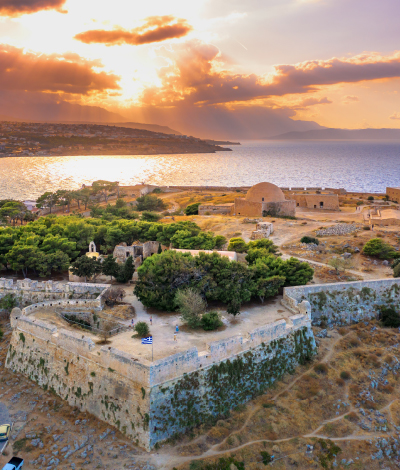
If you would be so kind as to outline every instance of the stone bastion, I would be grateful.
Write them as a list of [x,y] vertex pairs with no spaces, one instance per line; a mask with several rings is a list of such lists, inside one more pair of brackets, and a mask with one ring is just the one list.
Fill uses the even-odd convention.
[[205,351],[200,351],[195,347],[151,362],[145,358],[106,345],[102,346],[94,342],[85,331],[58,327],[48,321],[43,321],[35,317],[35,313],[45,308],[74,307],[80,306],[84,309],[102,309],[102,293],[95,299],[60,299],[42,302],[24,308],[19,314],[11,317],[12,335],[6,362],[6,367],[29,378],[45,389],[57,394],[71,405],[91,413],[100,419],[116,427],[139,445],[149,450],[159,443],[203,423],[224,415],[235,406],[246,402],[264,391],[287,372],[292,372],[298,364],[302,364],[317,351],[308,313],[294,315],[285,320],[268,323],[251,331],[245,336],[235,336],[208,343]]

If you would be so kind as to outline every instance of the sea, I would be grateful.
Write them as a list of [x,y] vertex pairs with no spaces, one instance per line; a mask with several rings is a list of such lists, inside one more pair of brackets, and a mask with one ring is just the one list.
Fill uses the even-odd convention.
[[34,199],[45,192],[61,189],[77,189],[96,180],[119,181],[121,185],[132,185],[143,182],[158,185],[233,186],[247,186],[266,181],[284,187],[342,187],[349,191],[384,193],[387,187],[400,187],[400,141],[242,141],[241,145],[231,146],[232,151],[209,154],[199,154],[112,156],[72,156],[16,157],[0,158],[0,199],[11,198],[19,200]]

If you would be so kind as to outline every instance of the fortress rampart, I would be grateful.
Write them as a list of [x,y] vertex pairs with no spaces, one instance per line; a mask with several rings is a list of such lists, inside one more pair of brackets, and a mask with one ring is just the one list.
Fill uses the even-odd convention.
[[[22,310],[22,315],[12,321],[13,332],[5,366],[16,372],[24,374],[46,390],[51,390],[72,405],[80,408],[115,426],[141,446],[149,450],[157,443],[217,416],[261,393],[276,380],[315,353],[315,343],[308,315],[296,315],[290,318],[290,323],[281,320],[253,330],[247,337],[237,336],[209,343],[206,350],[199,352],[196,347],[152,362],[117,349],[97,345],[83,333],[59,328],[34,318],[34,313],[39,306],[32,305]],[[46,301],[44,306],[57,306],[61,303],[86,305],[84,300],[64,300],[55,302]],[[86,302],[102,302],[100,298]]]
[[329,324],[346,324],[376,318],[379,311],[380,306],[398,305],[400,301],[400,278],[376,280],[301,286],[284,288],[282,304],[294,313],[301,313],[308,302],[313,324],[320,324],[323,320]]

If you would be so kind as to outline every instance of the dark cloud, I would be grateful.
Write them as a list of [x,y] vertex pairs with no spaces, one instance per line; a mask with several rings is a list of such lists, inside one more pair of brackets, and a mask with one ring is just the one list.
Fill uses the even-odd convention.
[[14,17],[37,12],[43,10],[56,10],[65,13],[65,12],[62,8],[66,1],[67,0],[0,0],[0,16]]
[[121,89],[118,84],[119,77],[105,72],[97,72],[92,68],[101,64],[97,61],[87,61],[75,54],[57,55],[36,54],[31,52],[25,53],[21,49],[6,45],[0,45],[0,90],[15,90],[41,92],[59,92],[84,95]]
[[188,34],[193,28],[183,19],[176,18],[172,16],[154,16],[146,19],[144,25],[131,30],[126,30],[119,28],[112,30],[90,30],[76,35],[75,39],[88,44],[95,43],[100,43],[108,46],[125,44],[134,45],[140,45],[159,42],[169,39],[182,37]]
[[316,91],[319,87],[341,83],[352,83],[361,81],[400,77],[400,51],[390,56],[382,56],[372,53],[341,59],[335,58],[323,61],[309,61],[294,65],[276,65],[274,73],[265,76],[237,74],[224,70],[220,52],[217,47],[197,41],[189,41],[184,44],[177,45],[171,50],[161,49],[160,53],[168,59],[169,65],[161,69],[159,74],[163,84],[161,88],[148,88],[143,95],[143,102],[154,105],[172,105],[184,101],[191,104],[200,105],[240,102],[290,94],[306,93]]

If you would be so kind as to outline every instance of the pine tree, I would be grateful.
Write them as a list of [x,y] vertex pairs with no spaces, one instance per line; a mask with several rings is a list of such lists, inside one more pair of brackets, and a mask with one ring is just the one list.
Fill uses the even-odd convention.
[[114,257],[111,254],[107,256],[107,258],[103,261],[102,266],[102,273],[107,276],[114,277],[117,275],[119,266],[118,265]]

